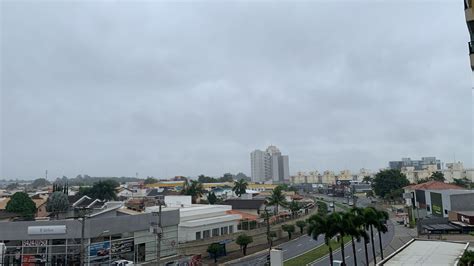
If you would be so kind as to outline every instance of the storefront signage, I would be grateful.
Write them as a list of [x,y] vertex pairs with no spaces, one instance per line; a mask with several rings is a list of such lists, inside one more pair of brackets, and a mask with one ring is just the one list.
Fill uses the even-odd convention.
[[48,240],[25,240],[22,242],[22,246],[27,247],[34,247],[43,246],[47,246]]
[[28,234],[31,235],[41,235],[60,234],[66,234],[66,225],[56,225],[54,226],[29,226],[28,229]]

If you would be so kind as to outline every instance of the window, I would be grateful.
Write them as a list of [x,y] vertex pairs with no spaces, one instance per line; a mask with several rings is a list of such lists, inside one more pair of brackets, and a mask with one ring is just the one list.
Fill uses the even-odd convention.
[[430,205],[427,205],[426,208],[429,213],[430,211]]
[[221,227],[221,235],[225,235],[228,234],[228,227],[227,226],[225,227]]
[[202,239],[201,238],[201,232],[196,232],[196,240]]
[[448,213],[448,210],[446,209],[445,208],[444,212],[447,216]]
[[212,235],[213,237],[218,236],[219,236],[219,228],[216,228],[212,230]]
[[233,232],[233,226],[231,226],[233,225],[229,226],[229,233],[232,234]]
[[210,230],[207,230],[203,231],[203,239],[205,239],[210,237]]

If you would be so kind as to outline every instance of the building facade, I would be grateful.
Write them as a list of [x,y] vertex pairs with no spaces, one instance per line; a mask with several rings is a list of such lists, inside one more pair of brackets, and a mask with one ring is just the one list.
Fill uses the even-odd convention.
[[[116,213],[113,217],[94,218],[86,219],[83,226],[81,220],[68,219],[62,220],[40,221],[0,222],[0,240],[6,247],[2,265],[80,265],[81,247],[84,242],[83,256],[85,265],[109,265],[115,261],[124,259],[139,263],[151,262],[156,259],[156,235],[150,232],[150,225],[157,220],[157,216],[150,214],[129,215]],[[160,257],[172,256],[177,254],[177,249],[179,214],[177,210],[163,212],[162,219],[163,233],[162,237]]]
[[389,168],[392,169],[402,170],[403,167],[414,167],[414,170],[421,170],[425,169],[430,165],[435,165],[437,170],[439,170],[442,168],[441,161],[437,159],[435,158],[437,157],[422,157],[421,160],[411,160],[411,158],[402,158],[402,160],[398,161],[390,161],[389,164]]
[[289,179],[289,160],[288,155],[282,155],[279,149],[275,146],[271,145],[265,151],[257,150],[253,151],[250,155],[251,159],[251,177],[253,182],[264,182],[270,180],[274,182],[283,182]]

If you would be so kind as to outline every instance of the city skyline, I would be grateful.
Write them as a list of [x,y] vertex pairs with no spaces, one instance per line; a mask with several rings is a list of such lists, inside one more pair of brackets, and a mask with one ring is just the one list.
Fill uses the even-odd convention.
[[[251,3],[204,3],[193,5],[165,3],[44,3],[2,2],[0,178],[40,178],[47,168],[51,176],[86,174],[93,176],[134,176],[137,171],[142,176],[194,176],[202,173],[215,176],[228,172],[249,174],[248,151],[274,143],[291,156],[291,171],[319,169],[376,169],[386,166],[388,161],[404,157],[435,156],[445,162],[462,161],[466,167],[473,167],[472,147],[472,77],[466,47],[469,37],[461,1],[441,3],[409,2],[387,7],[388,3]],[[438,14],[435,22],[430,14]]]

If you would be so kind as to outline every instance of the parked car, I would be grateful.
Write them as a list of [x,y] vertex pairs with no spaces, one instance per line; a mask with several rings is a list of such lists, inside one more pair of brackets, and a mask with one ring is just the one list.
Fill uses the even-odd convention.
[[126,260],[119,260],[115,261],[111,264],[114,266],[134,266],[134,263],[132,261]]

